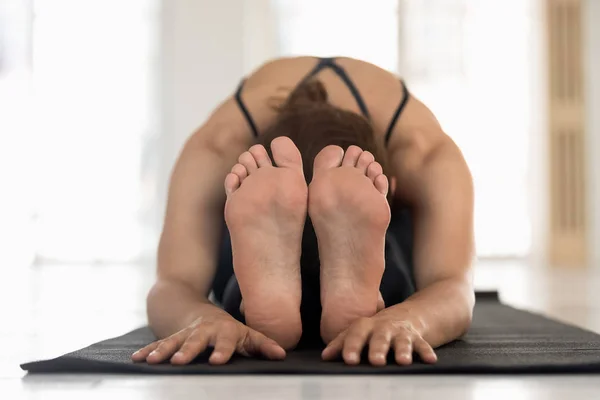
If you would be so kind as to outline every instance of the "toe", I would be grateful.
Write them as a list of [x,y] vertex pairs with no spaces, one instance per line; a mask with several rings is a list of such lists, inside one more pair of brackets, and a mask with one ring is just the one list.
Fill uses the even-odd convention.
[[345,153],[344,160],[343,158],[342,166],[348,166],[355,167],[359,158],[363,152],[363,150],[357,146],[353,145],[349,146]]
[[388,191],[389,187],[389,183],[387,177],[382,174],[375,178],[374,185],[375,187],[382,195],[387,196]]
[[249,149],[249,153],[253,156],[257,164],[258,168],[272,166],[272,163],[266,150],[263,145],[254,145]]
[[374,158],[373,154],[367,151],[364,151],[359,157],[357,162],[356,164],[356,168],[360,170],[362,173],[366,175],[368,166],[374,162]]
[[240,185],[248,175],[248,172],[245,167],[241,164],[235,164],[231,171],[231,173],[237,175],[239,178]]
[[277,137],[271,143],[271,149],[275,163],[278,167],[287,168],[295,168],[302,169],[302,158],[300,152],[292,140],[287,137]]
[[344,152],[342,148],[338,146],[334,145],[329,145],[320,151],[318,155],[315,158],[313,170],[315,175],[316,174],[323,170],[328,169],[339,167],[341,163],[344,156]]
[[382,168],[380,164],[376,162],[372,162],[367,168],[367,177],[368,177],[374,182],[377,177],[383,174],[383,172]]
[[247,174],[249,175],[256,171],[258,167],[257,163],[254,157],[250,152],[246,151],[239,156],[238,162],[243,165],[246,169],[247,170]]
[[228,196],[240,187],[240,179],[238,175],[233,173],[229,173],[226,177],[224,185],[227,196]]

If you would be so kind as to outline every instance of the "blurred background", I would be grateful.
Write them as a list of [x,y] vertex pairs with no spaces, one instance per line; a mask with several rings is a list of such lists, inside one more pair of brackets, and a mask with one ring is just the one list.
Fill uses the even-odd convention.
[[[152,265],[165,207],[166,189],[171,168],[186,137],[202,123],[216,104],[231,93],[241,78],[270,58],[291,55],[349,56],[367,60],[405,78],[410,90],[434,111],[446,132],[460,145],[475,177],[477,251],[481,259],[521,259],[531,263],[547,262],[551,242],[553,158],[549,142],[551,127],[547,3],[542,0],[301,0],[0,0],[0,258],[3,270],[43,264],[84,264],[137,263]],[[600,45],[593,19],[600,16],[598,1],[583,1],[583,19],[563,20],[578,27],[582,35],[569,38],[581,47],[582,94],[587,112],[578,114],[586,139],[577,146],[583,158],[568,165],[578,167],[586,182],[559,191],[579,190],[578,205],[587,244],[600,243],[600,187],[599,180],[600,124],[594,110],[600,103]],[[585,245],[586,263],[600,265],[597,246]],[[562,52],[572,49],[567,41]]]
[[[460,145],[474,175],[476,192],[477,290],[500,290],[502,301],[600,332],[600,111],[600,0],[0,0],[0,322],[0,341],[9,344],[0,358],[0,378],[23,375],[18,366],[21,362],[56,356],[146,324],[145,297],[154,280],[155,253],[163,219],[169,174],[185,140],[203,122],[215,106],[234,91],[240,79],[271,58],[290,55],[347,56],[367,60],[405,78],[410,91],[433,110],[447,133]],[[43,390],[34,382],[13,382],[17,390]],[[47,387],[56,389],[51,377]]]

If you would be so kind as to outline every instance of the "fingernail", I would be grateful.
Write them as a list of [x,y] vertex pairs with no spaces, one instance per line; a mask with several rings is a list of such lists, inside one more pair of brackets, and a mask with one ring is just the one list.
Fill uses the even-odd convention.
[[386,357],[383,353],[377,353],[375,356],[376,359],[384,361]]
[[175,357],[179,358],[184,356],[184,353],[182,352],[177,352],[174,354],[174,358]]
[[159,355],[159,354],[158,350],[156,350],[152,351],[149,355],[150,356],[155,356]]
[[358,353],[350,353],[348,357],[350,362],[358,362],[359,360]]
[[134,356],[141,354],[140,353],[139,349],[138,351],[135,352],[131,355]]

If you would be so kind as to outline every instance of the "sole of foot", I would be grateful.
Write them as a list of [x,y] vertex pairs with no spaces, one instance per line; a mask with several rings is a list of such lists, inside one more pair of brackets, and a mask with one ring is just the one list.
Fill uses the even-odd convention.
[[373,155],[355,146],[350,146],[345,153],[339,146],[327,146],[315,157],[313,179],[309,186],[308,212],[317,234],[321,264],[321,336],[327,344],[357,319],[372,316],[384,305],[379,290],[385,266],[385,234],[390,221],[390,210],[386,197],[389,188],[389,184],[380,164],[375,161]]
[[273,140],[271,144],[273,161],[263,146],[255,145],[242,154],[225,181],[226,199],[225,218],[231,236],[234,270],[243,299],[244,313],[247,325],[278,342],[285,349],[291,349],[296,346],[302,334],[302,326],[300,313],[301,291],[300,261],[302,236],[307,213],[307,187],[303,172],[301,155],[292,141],[285,136]]

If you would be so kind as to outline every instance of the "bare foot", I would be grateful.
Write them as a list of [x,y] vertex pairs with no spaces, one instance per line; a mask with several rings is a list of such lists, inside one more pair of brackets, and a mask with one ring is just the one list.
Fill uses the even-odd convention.
[[382,305],[379,289],[385,265],[384,255],[385,235],[390,219],[390,210],[386,197],[388,189],[388,181],[372,154],[354,146],[349,147],[345,154],[339,146],[328,146],[315,158],[314,169],[314,176],[309,188],[309,202],[308,211],[318,237],[319,255],[321,262],[321,301],[323,309],[321,319],[321,336],[326,343],[332,340],[356,319],[374,315]]
[[302,236],[307,213],[307,186],[303,173],[301,155],[289,137],[281,137],[273,140],[271,147],[274,161],[277,166],[273,165],[264,147],[258,144],[240,156],[239,160],[225,180],[227,199],[225,210],[225,219],[231,234],[234,270],[243,298],[244,313],[247,325],[273,339],[287,350],[296,346],[302,334],[302,328],[300,312],[301,291],[300,261]]

